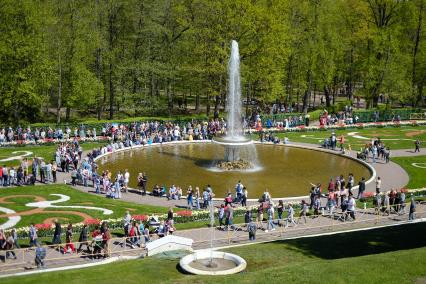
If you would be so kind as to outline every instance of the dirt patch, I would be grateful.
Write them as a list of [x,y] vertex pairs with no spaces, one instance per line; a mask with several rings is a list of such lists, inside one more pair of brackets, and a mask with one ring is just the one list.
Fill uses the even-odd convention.
[[131,212],[133,212],[137,210],[133,208],[132,208],[124,208],[127,210]]
[[411,137],[410,138],[414,136],[420,135],[426,132],[424,130],[420,130],[418,131],[414,131],[405,133],[406,138],[407,137]]
[[56,220],[61,221],[63,222],[61,223],[68,223],[69,219],[70,218],[64,217],[55,217],[53,218],[48,218],[43,221],[43,224],[53,224]]
[[45,201],[47,200],[43,197],[38,196],[34,195],[9,195],[11,196],[7,196],[0,198],[0,203],[5,204],[15,204],[16,202],[7,201],[8,199],[15,198],[22,198],[20,197],[29,198],[34,198],[34,199],[36,202]]
[[375,137],[373,138],[382,137],[395,137],[395,134],[387,134],[375,132],[371,132],[363,136],[370,137]]
[[[52,211],[44,210],[44,208],[37,208],[31,210],[20,212],[8,214],[2,214],[1,213],[0,218],[5,218],[15,216],[27,216],[37,214],[45,214],[45,213],[54,215],[57,214],[61,214],[76,215],[81,217],[85,220],[89,219],[93,219],[93,217],[85,213],[74,211]],[[60,217],[51,217],[54,219]]]

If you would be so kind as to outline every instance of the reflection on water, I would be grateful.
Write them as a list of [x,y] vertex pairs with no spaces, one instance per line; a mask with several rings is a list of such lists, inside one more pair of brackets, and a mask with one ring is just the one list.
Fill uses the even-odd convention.
[[307,195],[311,184],[320,182],[325,186],[330,178],[342,174],[347,178],[348,173],[353,173],[357,184],[363,175],[367,180],[370,175],[369,170],[361,164],[346,158],[322,152],[281,146],[267,145],[256,145],[259,162],[263,168],[256,172],[223,172],[211,171],[207,169],[216,163],[214,161],[223,158],[223,148],[215,144],[189,144],[178,145],[161,145],[129,151],[120,152],[101,159],[98,163],[101,171],[109,168],[114,173],[120,170],[128,169],[131,175],[130,186],[137,187],[136,177],[139,172],[145,172],[148,176],[148,188],[152,188],[156,183],[168,187],[172,184],[180,185],[184,191],[190,185],[202,188],[210,183],[217,197],[223,197],[229,189],[233,194],[235,185],[240,180],[247,187],[249,198],[259,198],[267,187],[274,197],[281,197]]

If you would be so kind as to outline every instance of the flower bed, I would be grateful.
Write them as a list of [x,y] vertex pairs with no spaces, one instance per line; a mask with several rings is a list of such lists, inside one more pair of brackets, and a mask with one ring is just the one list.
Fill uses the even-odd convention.
[[[174,213],[174,222],[177,224],[192,222],[206,221],[210,220],[210,210],[182,210]],[[99,225],[106,222],[111,230],[120,229],[124,229],[124,223],[122,218],[118,219],[107,219],[103,220],[95,219],[88,219],[81,223],[73,224],[73,232],[77,235],[85,225],[89,226],[89,231],[93,231],[96,225]],[[54,228],[52,224],[36,224],[35,227],[37,228],[39,237],[52,237],[54,232]],[[167,220],[167,214],[155,214],[153,215],[133,215],[132,219],[137,222],[141,222],[146,225],[152,217],[154,217],[159,220]],[[247,210],[251,211],[255,215],[257,211],[257,206],[256,206],[240,207],[234,208],[234,217],[243,216]],[[421,188],[419,189],[401,189],[401,191],[417,196],[426,196],[426,188]],[[29,227],[22,227],[16,229],[19,238],[28,238]],[[373,200],[375,193],[373,192],[366,192],[364,195],[364,202],[368,202]],[[284,204],[286,207],[289,203],[293,204],[293,209],[300,209],[300,202],[289,202]],[[217,218],[218,208],[215,208],[215,216]],[[67,226],[66,224],[61,227],[65,229]],[[5,231],[10,232],[11,228]]]

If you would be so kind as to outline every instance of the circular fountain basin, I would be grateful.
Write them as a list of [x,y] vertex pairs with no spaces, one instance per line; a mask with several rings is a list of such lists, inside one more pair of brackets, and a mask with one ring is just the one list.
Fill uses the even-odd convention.
[[[217,251],[201,250],[183,257],[180,261],[180,265],[183,270],[192,274],[201,275],[226,275],[238,273],[242,271],[246,268],[247,264],[245,260],[239,256],[234,254]],[[211,265],[210,260],[212,260],[212,264]]]
[[198,186],[202,189],[209,183],[217,197],[223,199],[229,189],[233,194],[236,183],[240,180],[246,186],[251,199],[257,199],[263,194],[264,190],[268,189],[273,198],[282,198],[300,196],[305,196],[309,193],[310,183],[320,183],[326,186],[330,179],[342,174],[346,177],[349,173],[353,173],[356,183],[364,176],[368,181],[375,176],[365,164],[350,158],[314,149],[307,149],[281,145],[253,144],[257,151],[257,157],[260,168],[256,169],[239,171],[222,171],[216,167],[218,161],[223,160],[225,147],[215,143],[197,142],[179,142],[181,143],[159,144],[135,148],[106,155],[96,160],[100,171],[109,170],[115,173],[127,169],[130,173],[130,187],[137,188],[137,176],[139,172],[145,172],[148,177],[148,190],[153,188],[155,184],[168,188],[173,184],[182,188],[185,193],[189,184],[193,187]]

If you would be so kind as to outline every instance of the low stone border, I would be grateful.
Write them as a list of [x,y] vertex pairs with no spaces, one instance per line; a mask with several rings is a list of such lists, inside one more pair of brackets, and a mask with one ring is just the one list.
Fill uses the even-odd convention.
[[[236,274],[246,269],[247,263],[243,258],[239,256],[234,254],[206,249],[207,250],[200,250],[186,256],[181,259],[179,263],[181,268],[186,271],[192,274],[199,275],[225,275]],[[236,267],[224,270],[211,271],[207,270],[203,270],[197,269],[189,265],[192,261],[207,259],[212,258],[220,259],[229,260],[235,263]]]

